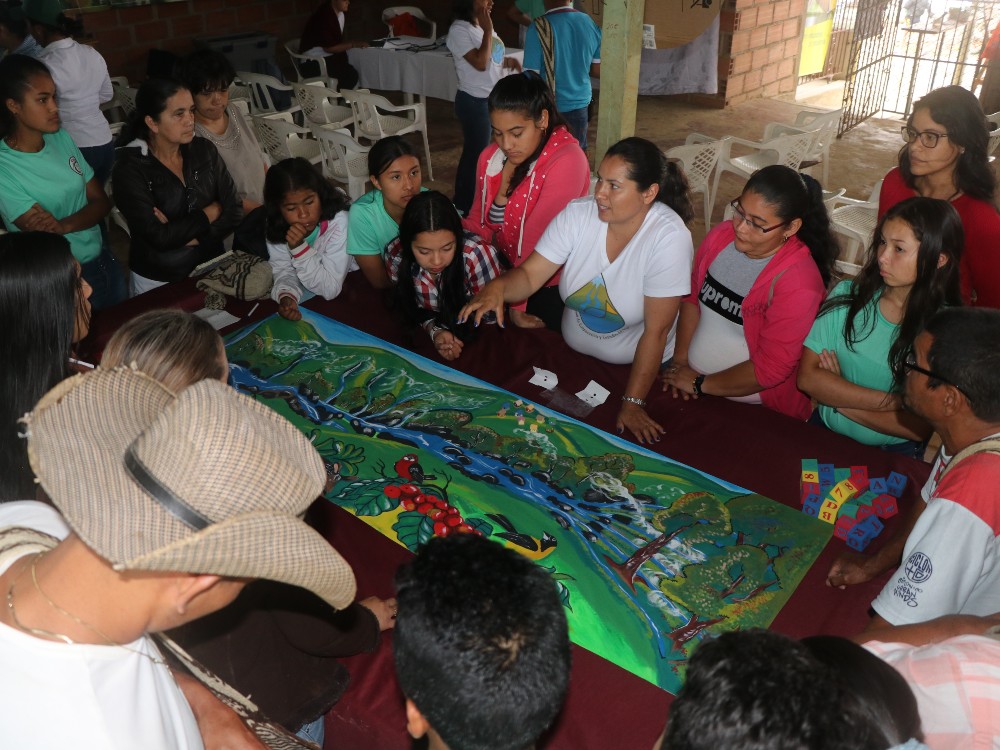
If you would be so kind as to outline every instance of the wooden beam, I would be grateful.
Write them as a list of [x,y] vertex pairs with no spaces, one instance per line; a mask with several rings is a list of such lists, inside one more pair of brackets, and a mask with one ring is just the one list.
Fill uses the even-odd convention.
[[605,0],[603,7],[600,92],[595,166],[599,164],[608,148],[621,139],[635,134],[636,110],[645,0]]

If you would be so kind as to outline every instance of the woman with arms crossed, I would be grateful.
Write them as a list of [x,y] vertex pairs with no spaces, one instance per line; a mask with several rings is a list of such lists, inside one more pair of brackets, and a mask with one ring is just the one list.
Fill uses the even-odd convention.
[[477,325],[488,312],[494,312],[502,324],[505,303],[525,300],[562,268],[559,290],[566,304],[561,329],[568,344],[578,351],[612,363],[633,363],[616,423],[620,433],[627,427],[641,443],[656,441],[665,430],[645,412],[645,398],[662,364],[673,354],[675,325],[681,297],[689,292],[692,239],[684,223],[693,216],[686,181],[676,165],[668,161],[658,147],[644,139],[632,137],[611,146],[599,168],[595,197],[574,200],[554,219],[531,255],[520,265],[485,286],[459,314],[459,323],[473,315]]

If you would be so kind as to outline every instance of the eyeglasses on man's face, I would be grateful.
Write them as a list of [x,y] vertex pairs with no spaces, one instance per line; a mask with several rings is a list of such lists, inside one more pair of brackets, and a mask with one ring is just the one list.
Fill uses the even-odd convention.
[[765,234],[786,225],[788,222],[782,222],[769,227],[758,224],[745,213],[739,203],[739,199],[735,199],[729,204],[734,213],[733,218],[734,226],[738,226],[740,223],[744,223],[761,234]]
[[920,144],[925,148],[932,149],[938,145],[940,139],[950,137],[945,133],[940,133],[933,131],[918,131],[909,126],[904,126],[900,129],[904,141],[909,144],[919,139]]
[[917,364],[915,352],[911,351],[904,360],[903,365],[905,371],[910,372],[916,372],[924,375],[929,378],[939,381],[944,384],[954,387],[968,399],[969,397],[961,387],[949,379],[931,370],[922,367]]

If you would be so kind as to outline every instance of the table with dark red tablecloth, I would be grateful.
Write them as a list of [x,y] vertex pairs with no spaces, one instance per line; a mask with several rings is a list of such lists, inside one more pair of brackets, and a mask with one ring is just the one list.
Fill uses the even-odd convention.
[[[838,466],[867,465],[875,477],[896,470],[909,478],[900,509],[905,513],[915,500],[930,468],[924,463],[862,446],[851,440],[760,407],[712,397],[684,401],[660,392],[658,384],[649,397],[648,411],[667,431],[650,449],[793,507],[798,507],[801,459],[818,458]],[[663,690],[576,646],[567,705],[541,747],[550,750],[622,749],[649,750],[664,725],[671,696]],[[575,394],[593,380],[612,391],[607,402],[585,415],[572,415],[599,429],[613,431],[629,367],[607,364],[574,352],[554,332],[484,325],[452,367],[538,403],[549,405],[550,393],[528,382],[536,366],[556,373],[562,393]],[[327,719],[327,747],[340,749],[405,750],[410,747],[401,697],[392,667],[390,635],[375,652],[346,659],[353,683]],[[889,576],[841,591],[825,586],[826,571],[846,544],[833,538],[772,624],[773,629],[794,636],[822,633],[852,635],[865,628],[869,604]],[[392,596],[394,571],[412,555],[353,516],[324,500],[312,508],[310,518],[352,565],[358,578],[359,596]],[[437,355],[424,332],[406,333],[386,307],[383,294],[372,289],[359,273],[351,273],[339,298],[328,302],[316,297],[303,306],[433,359]],[[143,310],[165,305],[197,310],[202,301],[192,281],[158,289],[94,316],[93,351],[100,351],[108,336],[125,320]],[[276,304],[266,300],[234,329],[276,312]],[[230,313],[247,316],[254,304],[232,301]],[[874,549],[895,530],[899,517],[889,520],[881,537],[873,542]]]

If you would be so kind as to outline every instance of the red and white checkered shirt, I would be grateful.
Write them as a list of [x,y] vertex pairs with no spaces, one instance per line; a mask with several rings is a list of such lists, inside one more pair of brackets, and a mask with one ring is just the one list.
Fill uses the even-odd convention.
[[[472,297],[487,283],[501,274],[504,269],[496,249],[474,233],[466,232],[464,237],[463,252],[465,267],[465,293],[467,299]],[[439,308],[438,298],[439,292],[438,286],[440,279],[434,277],[416,263],[412,263],[412,272],[418,307],[437,312]],[[386,247],[385,258],[386,269],[391,282],[396,283],[398,278],[402,249],[398,236]]]

